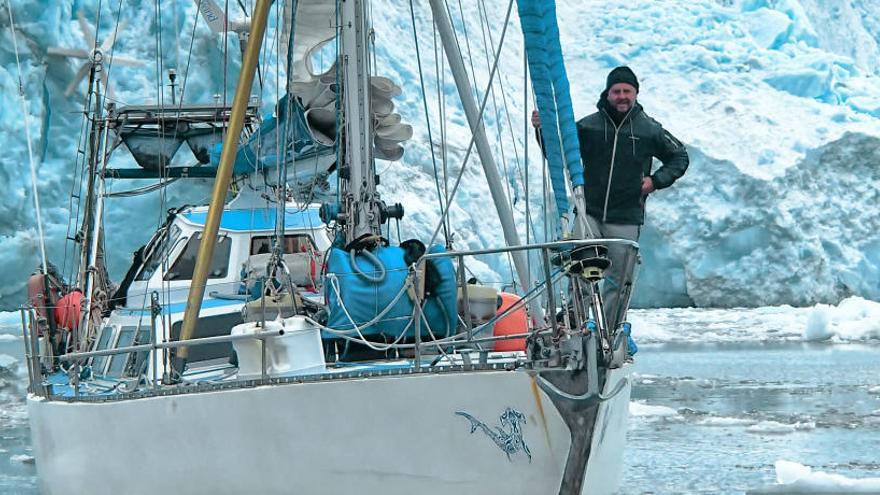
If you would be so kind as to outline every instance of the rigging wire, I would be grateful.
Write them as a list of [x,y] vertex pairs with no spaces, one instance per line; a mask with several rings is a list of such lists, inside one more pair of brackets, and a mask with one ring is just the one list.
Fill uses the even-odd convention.
[[[437,90],[438,112],[440,120],[440,134],[441,156],[443,175],[443,196],[444,202],[448,197],[448,170],[447,166],[448,162],[446,140],[445,98],[443,90],[445,83],[445,60],[442,56],[442,50],[437,41],[437,27],[435,23],[432,23],[433,29],[433,37],[435,64],[435,71],[437,75]],[[451,230],[451,216],[447,216],[445,221],[447,230]]]
[[181,179],[178,177],[176,178],[171,178],[164,182],[160,182],[139,188],[116,192],[107,193],[103,194],[105,198],[134,197],[156,191],[173,183]]
[[29,116],[22,77],[22,73],[18,48],[17,43],[16,29],[12,11],[11,2],[7,0],[6,4],[9,17],[17,70],[19,95],[21,100],[27,147],[30,170],[31,181],[38,231],[40,252],[42,261],[42,270],[43,274],[48,274],[49,269],[47,259],[44,234],[42,224],[41,211],[37,184],[36,165],[34,160],[31,140]]
[[[287,193],[286,170],[286,160],[284,154],[287,144],[287,137],[285,131],[287,127],[286,122],[283,129],[279,129],[277,122],[280,117],[279,107],[276,102],[275,111],[276,116],[275,141],[275,150],[277,173],[277,183],[275,189],[279,211],[276,214],[276,219],[273,245],[273,251],[283,256],[284,247],[280,245],[284,238],[286,219],[286,203]],[[281,31],[281,25],[282,21],[281,14],[281,2],[276,2],[275,9],[277,21],[273,40],[273,47],[275,51],[275,93],[280,102],[280,81]]]
[[[513,149],[516,166],[516,168],[520,176],[520,180],[524,181],[520,158],[516,139],[513,131],[514,127],[512,121],[507,100],[503,75],[503,71],[501,76],[498,79],[502,101],[502,108],[506,117],[509,132]],[[483,17],[490,45],[494,47],[494,41],[491,29],[489,24],[488,13],[484,0],[479,0],[482,6],[482,10],[485,14]]]
[[[505,155],[503,143],[500,114],[497,103],[495,88],[493,83],[490,87],[491,97],[495,120],[496,140],[497,146],[500,153],[505,177],[505,184],[507,191],[507,199],[509,205],[513,211],[513,192],[510,185],[508,163]],[[489,50],[489,44],[491,40],[491,31],[488,41],[486,34],[483,21],[485,17],[483,10],[483,1],[477,3],[480,25],[480,29],[483,42],[483,49],[487,70],[491,65]],[[500,69],[498,80],[500,83],[502,75]]]
[[[156,42],[156,80],[157,104],[163,110],[165,106],[164,95],[164,87],[162,79],[162,70],[164,59],[164,52],[162,48],[162,12],[160,6],[160,0],[155,0],[155,13],[157,26],[155,38]],[[163,186],[159,191],[159,212],[157,220],[157,225],[162,225],[166,219],[162,217],[168,207],[167,189]],[[163,305],[171,304],[171,281],[162,276],[160,283],[161,300]],[[166,241],[162,246],[164,252],[160,253],[162,273],[167,273],[171,246]],[[160,159],[160,183],[165,183],[169,181],[167,166],[164,155]],[[166,319],[163,328],[163,339],[168,339],[168,332],[172,325],[170,312],[163,312]],[[165,130],[163,125],[157,125],[157,136],[160,144],[164,149]],[[145,290],[144,299],[140,307],[146,307],[149,299],[149,290]],[[179,125],[175,125],[172,139],[176,139]],[[180,115],[180,107],[179,105],[176,120]],[[198,21],[196,12],[194,24]],[[180,106],[184,100],[181,94]],[[141,313],[141,319],[145,315]]]
[[[228,71],[228,50],[229,16],[225,14],[224,21],[223,44],[223,76],[222,81],[223,85],[222,90],[223,109],[227,108],[227,89],[228,81],[227,83]],[[224,13],[228,14],[229,10],[229,1],[226,0],[224,4]],[[224,127],[224,136],[226,130]]]
[[[476,100],[480,100],[480,96],[478,92],[478,86],[476,78],[476,72],[473,63],[473,58],[471,52],[469,40],[469,36],[467,28],[467,24],[461,0],[458,0],[459,11],[461,18],[463,32],[468,62],[471,69],[471,77],[473,85],[474,95]],[[450,21],[454,19],[449,10]],[[450,22],[453,25],[453,32],[455,32],[454,25]],[[447,4],[447,11],[449,9],[448,2]]]
[[[526,52],[523,49],[523,116],[524,176],[525,213],[526,215],[526,243],[531,243],[531,235],[534,235],[534,228],[530,232],[531,221],[530,208],[529,165],[528,161],[529,121],[529,111],[528,98],[529,86],[528,61]],[[532,275],[531,264],[531,253],[527,251],[526,261],[527,263],[527,283],[530,288],[532,284],[531,279]]]
[[[77,147],[77,155],[75,168],[78,168],[78,184],[76,174],[71,185],[71,189],[68,204],[68,211],[72,213],[68,215],[68,223],[66,233],[66,240],[71,241],[76,245],[79,234],[78,222],[83,206],[82,197],[89,156],[85,149],[88,143],[89,150],[91,150],[91,136],[90,115],[95,77],[94,65],[92,65],[89,75],[89,80],[83,104],[83,110]],[[73,280],[73,273],[79,271],[79,265],[80,257],[74,257],[70,251],[75,251],[75,247],[69,242],[65,242],[64,257],[62,268],[62,276],[66,276],[68,280]],[[102,6],[102,0],[98,0],[98,13],[94,38],[92,46],[92,52],[98,48],[97,42],[100,25],[100,13]],[[67,264],[69,258],[75,258],[76,261],[72,262],[68,270]],[[76,197],[76,208],[74,213],[73,202]],[[77,229],[77,233],[72,235],[72,229]]]
[[[423,105],[428,134],[428,141],[431,154],[434,176],[434,181],[440,205],[440,212],[443,217],[444,203],[444,198],[440,188],[437,163],[435,153],[431,122],[427,102],[422,65],[420,54],[416,22],[414,10],[413,0],[409,0],[411,18],[419,77]],[[451,248],[449,234],[446,223],[442,221],[446,249]]]
[[[511,187],[508,163],[504,151],[502,132],[502,125],[495,92],[494,83],[489,86],[495,118],[496,141],[501,158],[505,178],[504,182],[507,190],[507,201],[512,213],[514,210],[514,192]],[[480,27],[483,43],[483,49],[487,68],[490,68],[489,47],[489,42],[495,43],[491,38],[491,31],[490,29],[488,41],[486,34],[483,21],[486,17],[483,11],[485,6],[482,1],[477,3],[480,22]],[[509,270],[512,277],[512,284],[515,292],[517,283],[514,275],[515,272],[512,255],[509,251],[506,256]],[[499,83],[502,77],[499,75]],[[517,166],[519,162],[517,155]]]
[[[167,214],[166,209],[168,203],[166,187],[180,178],[168,178],[163,156],[160,166],[160,173],[159,182],[150,186],[117,193],[112,193],[107,197],[128,197],[148,193],[159,189],[159,204],[157,222],[159,229],[165,223]],[[176,140],[184,101],[193,50],[195,34],[199,19],[199,12],[201,5],[201,0],[199,0],[194,16],[193,24],[180,93],[180,97],[176,106],[175,124],[172,139]],[[157,30],[156,36],[157,42],[157,96],[160,106],[164,107],[164,101],[161,97],[162,91],[162,79],[161,74],[162,56],[160,34]],[[163,273],[167,273],[170,253],[174,245],[169,242],[162,242],[161,252],[156,254],[160,260],[160,269]],[[163,277],[160,283],[161,305],[168,305],[171,300],[171,281],[166,281]],[[163,315],[163,339],[168,340],[168,330],[171,326],[171,313]],[[146,288],[142,295],[141,307],[147,307],[147,302],[151,294],[148,278]],[[161,125],[157,129],[157,135],[161,142],[165,138],[163,129]],[[157,0],[156,4],[157,16],[157,26],[161,26],[161,18]],[[138,325],[144,320],[142,315]]]
[[[500,91],[502,99],[502,108],[506,117],[509,132],[515,158],[516,168],[520,181],[527,185],[528,171],[528,160],[527,155],[528,145],[524,144],[525,166],[521,165],[520,157],[518,151],[517,142],[507,100],[505,86],[503,77],[499,76],[498,82],[500,86]],[[528,234],[530,226],[533,235],[535,229],[533,219],[531,217],[527,202],[526,207],[526,232],[527,230],[526,243],[530,242]],[[494,46],[494,40],[489,24],[488,15],[485,16],[486,28],[490,44]],[[527,94],[528,91],[528,73],[526,64],[524,76],[524,87]],[[484,0],[479,0],[483,7],[483,11],[487,13]],[[529,117],[526,109],[526,116],[525,125],[527,130]],[[525,143],[529,140],[528,132],[526,132],[523,137]],[[524,102],[524,108],[528,108],[527,96]],[[524,63],[527,64],[527,56],[524,50]]]
[[[461,167],[459,171],[453,188],[447,200],[447,203],[439,222],[445,221],[445,217],[448,213],[450,205],[458,189],[475,143],[476,136],[477,132],[472,132],[469,144]],[[506,15],[494,62],[489,77],[488,85],[490,86],[493,82],[497,69],[501,51],[504,43],[514,0],[510,0],[508,6]],[[489,92],[487,87],[479,109],[475,125],[479,126],[482,122],[485,109],[488,100]],[[439,232],[441,225],[437,225],[432,236],[430,242],[426,245],[432,245]]]

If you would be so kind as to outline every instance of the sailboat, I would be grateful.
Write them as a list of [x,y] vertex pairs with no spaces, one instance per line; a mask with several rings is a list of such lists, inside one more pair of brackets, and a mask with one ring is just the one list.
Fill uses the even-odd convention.
[[[638,245],[618,239],[561,239],[539,243],[520,243],[481,121],[484,107],[475,101],[447,9],[440,0],[429,2],[502,224],[507,245],[473,251],[413,239],[393,246],[382,227],[405,217],[406,205],[385,202],[379,194],[375,160],[401,160],[413,129],[394,113],[392,100],[402,91],[391,79],[373,74],[367,0],[286,2],[283,16],[288,72],[287,90],[267,119],[250,97],[271,1],[257,0],[247,26],[234,26],[243,35],[242,65],[233,104],[183,104],[118,107],[101,104],[102,79],[92,66],[88,173],[77,280],[69,286],[45,264],[32,281],[31,306],[22,310],[30,382],[28,411],[41,493],[261,493],[508,493],[611,494],[619,489],[630,393],[631,356],[627,355],[625,326],[608,327],[600,290],[610,244],[624,245],[635,263]],[[125,279],[112,286],[103,267],[106,182],[121,179],[185,180],[194,177],[215,179],[210,205],[173,207],[147,244],[137,251]],[[467,264],[485,256],[510,256],[519,278],[518,289],[509,293],[468,278]],[[336,174],[339,200],[319,203],[302,200],[304,191]],[[219,31],[232,25],[214,2],[198,1],[200,13]],[[329,43],[336,43],[336,63],[317,74],[310,58]],[[113,169],[109,155],[123,143],[140,167]],[[198,165],[174,168],[169,162],[185,142]],[[528,259],[537,259],[542,273],[531,283]],[[542,111],[555,115],[554,103],[538,102]],[[627,302],[633,287],[625,286],[620,297]],[[582,188],[574,187],[574,202],[582,201]]]

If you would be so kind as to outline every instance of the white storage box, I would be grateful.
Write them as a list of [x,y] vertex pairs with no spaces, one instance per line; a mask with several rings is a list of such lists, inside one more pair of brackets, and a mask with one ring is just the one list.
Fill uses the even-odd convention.
[[[271,377],[320,373],[325,371],[324,353],[319,328],[312,326],[301,316],[294,316],[283,320],[267,321],[264,329],[256,322],[240,324],[234,327],[231,332],[232,335],[244,335],[264,331],[280,331],[283,327],[284,335],[265,339],[266,345],[266,374]],[[262,341],[258,339],[243,339],[232,342],[238,358],[239,369],[238,378],[256,378],[261,376]]]

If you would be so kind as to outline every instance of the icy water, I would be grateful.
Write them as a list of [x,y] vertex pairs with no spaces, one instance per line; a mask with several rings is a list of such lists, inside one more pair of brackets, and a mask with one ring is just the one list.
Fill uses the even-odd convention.
[[[845,493],[862,480],[880,478],[880,321],[856,307],[850,313],[817,319],[817,310],[782,307],[747,310],[669,310],[635,311],[631,316],[640,346],[637,362],[621,494],[683,494],[800,493],[795,489],[776,486],[776,461],[790,461],[836,476],[835,493]],[[31,454],[24,400],[26,372],[21,365],[22,343],[12,327],[0,327],[0,493],[36,494],[36,473]],[[809,324],[813,330],[826,330],[828,341],[804,342]]]

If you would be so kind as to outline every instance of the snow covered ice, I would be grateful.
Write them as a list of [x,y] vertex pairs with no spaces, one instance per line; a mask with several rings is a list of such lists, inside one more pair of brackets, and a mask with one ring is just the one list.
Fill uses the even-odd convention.
[[[647,110],[687,144],[693,161],[689,172],[675,187],[652,196],[642,237],[645,259],[635,300],[636,306],[743,306],[833,303],[851,295],[880,299],[880,217],[873,208],[880,200],[880,79],[878,75],[880,4],[866,0],[835,1],[833,8],[818,0],[716,0],[613,3],[594,1],[560,2],[558,12],[577,116],[591,112],[608,70],[618,64],[632,65],[642,81],[641,99]],[[94,19],[98,2],[14,0],[34,146],[40,166],[40,190],[50,257],[59,262],[64,256],[60,242],[77,227],[68,223],[68,197],[72,182],[83,89],[68,99],[62,93],[77,66],[67,60],[46,55],[47,46],[82,47],[83,41],[74,8]],[[428,237],[438,218],[430,158],[408,13],[392,0],[375,1],[378,72],[391,76],[405,88],[397,109],[417,128],[403,162],[380,164],[384,198],[406,204],[404,235]],[[35,231],[8,18],[0,16],[0,135],[5,149],[1,175],[7,192],[0,199],[0,218],[6,227],[0,235],[0,260],[8,269],[0,272],[0,305],[10,310],[23,300],[23,280],[38,263]],[[502,106],[502,86],[512,129],[503,108],[487,107],[488,132],[513,196],[521,235],[525,232],[522,162],[524,157],[521,40],[514,12],[501,60],[495,100]],[[223,91],[223,42],[201,22],[196,28],[188,74],[186,52],[193,31],[194,3],[180,2],[162,8],[164,68],[175,67],[187,81],[186,102],[208,102]],[[109,204],[110,271],[118,278],[127,267],[131,251],[144,242],[162,215],[157,194]],[[473,156],[451,214],[459,250],[502,245],[498,222],[483,213],[488,191]],[[153,5],[128,3],[122,15],[130,21],[116,44],[117,55],[146,60],[155,59]],[[113,91],[121,105],[156,102],[156,66],[111,68]],[[427,5],[415,6],[435,139],[439,134],[432,32]],[[488,79],[479,2],[464,2],[477,89],[484,90]],[[450,169],[458,171],[469,136],[462,109],[456,106],[447,111]],[[199,180],[170,186],[169,203],[204,202],[209,188]],[[477,274],[486,280],[509,280],[507,260],[493,259]],[[529,143],[531,192],[541,189],[536,145]],[[271,63],[265,75],[264,110],[270,111],[276,91]],[[117,12],[104,3],[99,38],[106,37]],[[542,234],[540,194],[532,194],[533,226]],[[450,105],[458,101],[450,75],[441,89]],[[132,222],[133,212],[156,211],[146,223]],[[238,67],[237,41],[230,39],[230,67]],[[504,12],[503,1],[488,1],[489,13]],[[492,41],[500,39],[500,20],[492,21]],[[131,166],[126,152],[117,152],[118,165]],[[131,187],[131,181],[113,186],[117,190]]]

